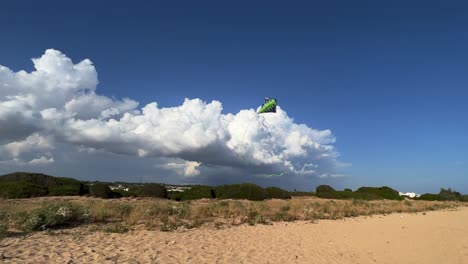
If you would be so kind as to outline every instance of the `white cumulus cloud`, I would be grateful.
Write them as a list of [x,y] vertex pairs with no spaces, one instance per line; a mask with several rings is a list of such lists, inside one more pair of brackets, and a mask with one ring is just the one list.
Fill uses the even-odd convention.
[[[57,142],[75,147],[60,148],[68,151],[99,150],[103,152],[155,160],[155,169],[171,170],[185,177],[201,177],[204,168],[208,171],[229,167],[241,172],[250,166],[257,174],[286,172],[291,178],[295,175],[309,175],[319,177],[338,177],[335,171],[342,164],[337,161],[338,153],[334,148],[335,138],[330,130],[318,130],[303,124],[298,124],[279,106],[276,113],[258,115],[254,109],[241,110],[237,113],[222,113],[223,107],[220,101],[206,102],[200,99],[185,99],[181,105],[170,107],[159,107],[156,101],[139,108],[139,103],[128,98],[120,100],[99,95],[96,90],[98,82],[96,69],[89,58],[75,64],[67,56],[57,50],[49,49],[41,57],[33,59],[35,70],[31,72],[14,72],[5,66],[0,66],[0,161],[23,160],[23,164],[44,165],[57,164],[53,156],[62,155],[54,146]],[[169,161],[161,166],[161,160]]]

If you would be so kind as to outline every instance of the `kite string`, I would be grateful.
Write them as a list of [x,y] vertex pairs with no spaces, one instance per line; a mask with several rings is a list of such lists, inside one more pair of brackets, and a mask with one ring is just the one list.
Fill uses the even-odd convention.
[[[240,149],[241,153],[243,152],[243,159],[242,157],[243,162],[246,162],[246,151],[243,151],[244,149],[243,147],[245,135],[251,123],[258,115],[258,113],[256,113],[249,121],[243,133],[242,139],[241,141],[241,145]],[[250,181],[249,187],[249,191],[248,198],[250,201],[251,197],[251,185],[253,184],[252,181],[252,173],[249,169],[248,171],[249,175],[249,183]],[[249,166],[248,166],[249,168],[251,167]]]

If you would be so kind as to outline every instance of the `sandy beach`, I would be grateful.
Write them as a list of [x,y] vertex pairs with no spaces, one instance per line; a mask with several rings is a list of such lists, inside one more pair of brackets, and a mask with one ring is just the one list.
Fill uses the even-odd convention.
[[206,227],[187,231],[166,232],[137,229],[125,234],[111,234],[100,232],[90,232],[84,227],[59,231],[54,233],[39,232],[25,238],[17,237],[9,237],[1,242],[0,255],[2,263],[468,263],[468,207],[458,209],[412,214],[408,213],[351,218],[340,220],[321,220],[315,223],[302,221],[291,223],[276,223],[272,225],[241,226],[218,229]]

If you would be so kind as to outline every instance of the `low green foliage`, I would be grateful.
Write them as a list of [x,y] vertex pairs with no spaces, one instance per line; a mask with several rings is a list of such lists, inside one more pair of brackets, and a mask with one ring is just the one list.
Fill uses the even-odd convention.
[[356,193],[373,194],[380,197],[384,199],[395,200],[404,200],[404,197],[400,196],[398,192],[398,191],[386,186],[382,186],[384,187],[362,187],[357,190]]
[[468,201],[467,199],[468,195],[462,195],[458,192],[455,191],[450,188],[447,189],[441,188],[439,194],[432,194],[428,193],[424,194],[419,197],[415,198],[417,200],[438,201]]
[[238,184],[224,185],[215,187],[215,194],[218,199],[244,199],[260,201],[268,198],[268,194],[265,189],[257,185],[249,183],[244,183],[242,184]]
[[328,185],[320,185],[316,187],[316,193],[317,197],[331,199],[338,199],[342,198],[339,193],[330,186]]
[[43,174],[33,173],[17,172],[15,173],[7,174],[0,177],[0,197],[9,198],[23,198],[36,197],[50,195],[54,196],[75,195],[85,195],[88,191],[85,185],[79,181],[74,179],[62,177],[55,177]]
[[129,231],[131,229],[126,224],[120,223],[112,223],[105,225],[102,229],[102,231],[109,233],[125,233]]
[[120,197],[137,197],[137,194],[135,189],[130,188],[128,191],[121,189],[117,189],[111,190]]
[[86,209],[75,204],[67,203],[53,203],[47,204],[30,212],[26,212],[20,215],[17,219],[17,223],[23,231],[27,231],[44,230],[50,228],[75,224],[81,224],[89,221],[89,214]]
[[175,191],[167,191],[167,198],[171,200],[180,201],[182,200],[182,196],[183,192]]
[[290,193],[287,191],[277,187],[267,187],[265,189],[268,194],[268,198],[285,199],[290,199],[291,197]]
[[136,192],[138,197],[148,197],[163,198],[167,198],[167,191],[165,187],[163,185],[154,183],[148,183],[139,187]]
[[48,193],[47,189],[39,185],[26,181],[20,181],[16,182],[0,182],[0,197],[5,198],[26,198],[44,196]]
[[316,194],[318,197],[330,199],[350,199],[373,200],[387,199],[392,200],[403,200],[404,198],[400,196],[398,192],[386,186],[382,187],[362,187],[354,192],[350,189],[346,189],[343,191],[336,191],[331,187],[327,185],[321,185],[316,188]]
[[113,198],[115,197],[115,193],[111,190],[107,184],[103,183],[95,183],[90,186],[89,191],[91,196],[107,199],[109,198]]
[[192,200],[206,198],[210,199],[212,198],[216,198],[215,192],[211,186],[207,186],[197,185],[198,186],[193,186],[189,189],[182,192],[180,196],[181,200]]

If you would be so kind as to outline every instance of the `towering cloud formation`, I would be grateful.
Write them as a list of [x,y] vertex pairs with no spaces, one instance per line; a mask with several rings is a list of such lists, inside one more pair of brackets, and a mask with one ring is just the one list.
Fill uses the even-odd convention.
[[[28,73],[24,71],[14,72],[0,65],[0,164],[54,166],[55,156],[62,155],[61,150],[73,151],[92,150],[154,160],[154,170],[169,170],[187,177],[199,177],[204,167],[212,170],[230,168],[241,171],[248,167],[256,174],[286,172],[289,178],[298,175],[314,175],[320,177],[324,175],[334,175],[338,155],[333,146],[335,139],[330,130],[315,130],[303,124],[296,124],[279,106],[276,114],[257,115],[254,109],[243,110],[236,114],[223,114],[221,101],[213,101],[208,103],[198,99],[185,99],[182,105],[168,108],[160,108],[155,101],[139,109],[138,102],[127,98],[116,100],[96,93],[97,73],[91,61],[87,59],[75,64],[60,51],[49,49],[39,58],[33,59],[35,71]],[[58,143],[69,147],[56,149]]]

